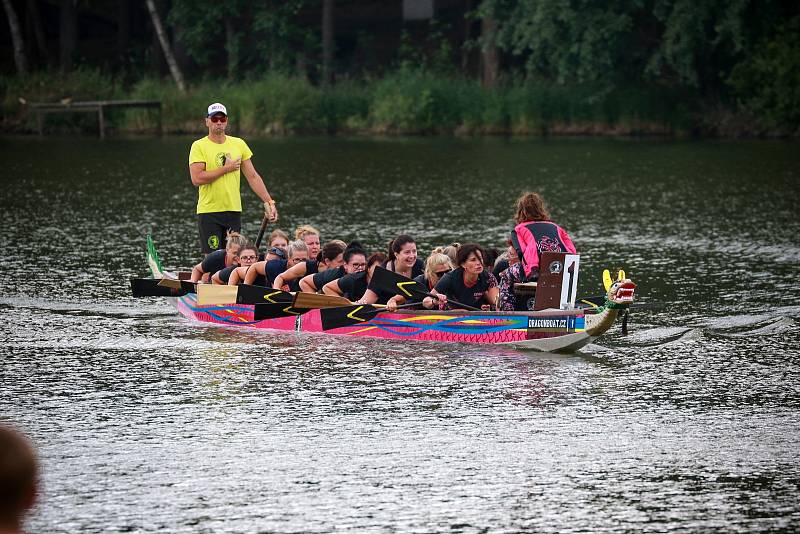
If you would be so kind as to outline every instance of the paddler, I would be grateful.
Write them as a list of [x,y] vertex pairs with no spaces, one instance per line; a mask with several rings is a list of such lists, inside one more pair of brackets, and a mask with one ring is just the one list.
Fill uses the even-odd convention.
[[330,282],[323,286],[323,293],[330,295],[343,296],[352,301],[357,301],[362,298],[367,289],[376,267],[383,265],[386,261],[386,255],[381,252],[376,252],[369,256],[366,261],[366,269],[355,273],[346,275]]
[[537,192],[526,192],[519,197],[516,203],[514,220],[516,225],[511,233],[510,240],[521,262],[509,266],[501,275],[499,284],[500,288],[499,309],[509,311],[518,309],[514,287],[515,283],[538,281],[540,252],[564,252],[576,254],[576,249],[571,239],[565,230],[551,220],[549,212],[543,199]]
[[189,168],[192,184],[198,188],[199,196],[196,208],[202,253],[207,254],[225,247],[224,237],[227,231],[240,232],[242,207],[240,191],[240,172],[244,174],[250,188],[263,202],[265,214],[272,222],[278,220],[278,212],[274,200],[268,192],[263,180],[252,163],[252,152],[243,139],[225,134],[229,116],[226,107],[220,103],[214,103],[208,106],[205,121],[209,134],[192,144],[189,156]]
[[299,263],[283,272],[275,277],[272,283],[272,287],[276,289],[281,289],[290,282],[296,279],[300,279],[307,275],[325,271],[328,269],[336,269],[343,265],[344,261],[343,256],[346,246],[343,242],[336,240],[323,245],[319,260],[315,259],[310,259],[304,262]]
[[210,253],[192,269],[190,281],[195,282],[208,282],[213,275],[217,272],[233,265],[237,265],[238,255],[241,249],[250,243],[243,235],[236,232],[226,232],[226,244],[225,249],[214,251]]
[[365,270],[367,263],[366,258],[366,254],[361,244],[357,242],[353,242],[348,245],[343,254],[343,259],[344,263],[336,269],[328,269],[322,272],[307,275],[300,280],[299,284],[300,290],[304,292],[315,293],[323,288],[326,284],[341,278],[346,275],[357,273]]
[[[214,284],[219,284],[238,285],[245,277],[248,270],[258,259],[258,250],[253,244],[249,243],[238,252],[236,264],[225,268],[214,274],[211,279]],[[255,285],[265,285],[265,277],[260,284],[257,277]]]
[[[276,259],[259,261],[251,266],[248,270],[243,283],[247,285],[263,285],[258,282],[265,282],[264,287],[272,287],[272,281],[280,274],[299,263],[309,260],[308,249],[304,242],[298,240],[289,243],[286,253],[286,259]],[[288,291],[299,291],[299,287],[296,283],[286,285],[280,289]]]
[[[469,243],[459,247],[457,255],[457,268],[443,275],[430,292],[437,296],[436,298],[428,296],[422,300],[423,307],[427,309],[448,309],[447,302],[448,298],[466,305],[484,310],[490,310],[495,306],[499,292],[496,279],[485,267],[485,252],[479,244]],[[387,302],[387,308],[394,311],[396,305],[405,301],[400,297],[396,297]]]
[[[406,234],[401,234],[391,241],[388,248],[388,260],[384,266],[386,269],[412,279],[424,273],[424,263],[417,256],[417,248],[414,238]],[[372,304],[377,303],[384,304],[394,295],[385,292],[373,287],[369,287],[359,301],[362,304]]]

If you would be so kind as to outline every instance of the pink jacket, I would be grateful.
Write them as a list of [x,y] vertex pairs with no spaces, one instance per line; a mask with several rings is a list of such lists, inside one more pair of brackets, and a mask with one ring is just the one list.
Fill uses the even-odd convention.
[[[529,276],[534,268],[538,267],[539,263],[539,252],[563,252],[576,253],[576,249],[572,241],[566,232],[558,225],[549,221],[527,221],[517,225],[514,229],[519,245],[520,250],[522,254],[520,259],[524,259],[525,277]],[[545,234],[541,239],[541,243],[537,241],[528,225],[547,225],[540,227],[546,230]],[[563,250],[562,243],[567,250]]]

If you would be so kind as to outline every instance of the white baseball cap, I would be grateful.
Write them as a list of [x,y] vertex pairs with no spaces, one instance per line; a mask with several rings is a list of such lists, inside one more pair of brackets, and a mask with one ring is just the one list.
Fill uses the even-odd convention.
[[221,113],[227,116],[227,112],[226,108],[223,104],[219,103],[214,103],[208,106],[207,114],[208,118],[217,113]]

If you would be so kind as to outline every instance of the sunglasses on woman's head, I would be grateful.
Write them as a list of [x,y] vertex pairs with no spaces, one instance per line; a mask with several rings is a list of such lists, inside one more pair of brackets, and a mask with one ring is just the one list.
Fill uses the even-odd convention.
[[221,115],[216,115],[218,116],[214,116],[210,117],[211,122],[216,123],[226,123],[228,119],[227,116]]
[[274,254],[275,255],[282,259],[286,259],[286,252],[282,249],[277,247],[273,247],[268,250],[268,253]]

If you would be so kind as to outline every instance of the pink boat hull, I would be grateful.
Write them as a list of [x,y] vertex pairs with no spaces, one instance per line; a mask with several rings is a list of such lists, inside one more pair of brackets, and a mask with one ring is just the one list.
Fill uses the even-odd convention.
[[461,314],[450,312],[444,313],[404,310],[393,313],[381,313],[371,320],[357,325],[323,331],[319,310],[312,310],[302,315],[255,321],[253,317],[254,307],[250,305],[198,305],[194,293],[175,299],[176,307],[183,316],[199,321],[223,325],[287,331],[311,332],[359,337],[445,342],[454,342],[510,345],[518,348],[551,351],[573,351],[589,342],[595,337],[586,331],[586,319],[595,319],[578,311],[565,312],[557,310],[527,314],[511,314],[502,312],[470,313]]

